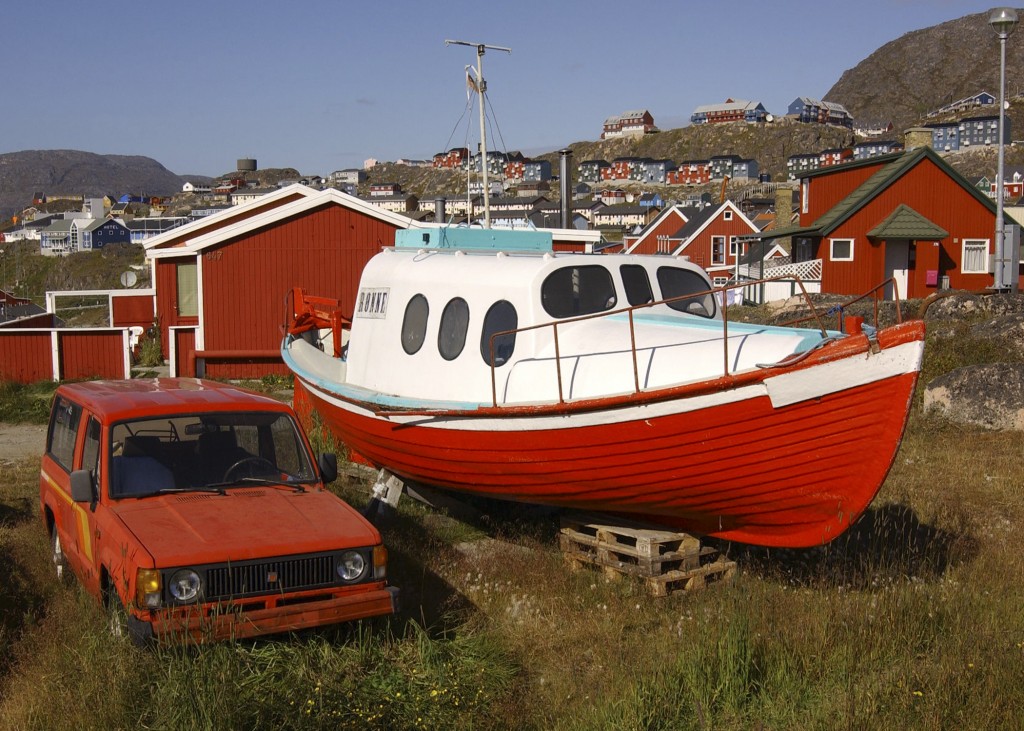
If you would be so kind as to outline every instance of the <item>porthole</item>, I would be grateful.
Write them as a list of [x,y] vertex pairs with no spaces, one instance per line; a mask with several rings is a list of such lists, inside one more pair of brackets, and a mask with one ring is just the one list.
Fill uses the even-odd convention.
[[414,354],[419,351],[424,342],[425,338],[429,308],[426,298],[421,294],[417,294],[409,302],[406,307],[403,322],[401,335],[402,345],[405,352],[410,355]]
[[[484,318],[480,344],[481,356],[486,364],[498,367],[509,361],[514,351],[516,338],[515,332],[509,333],[504,331],[515,330],[518,326],[518,318],[516,308],[510,303],[504,299],[493,304],[488,310]],[[493,342],[494,362],[491,361],[492,335]],[[499,336],[495,333],[504,333]]]
[[445,360],[453,360],[459,356],[464,349],[469,320],[469,308],[465,300],[461,298],[454,298],[447,303],[442,313],[438,336],[438,351]]

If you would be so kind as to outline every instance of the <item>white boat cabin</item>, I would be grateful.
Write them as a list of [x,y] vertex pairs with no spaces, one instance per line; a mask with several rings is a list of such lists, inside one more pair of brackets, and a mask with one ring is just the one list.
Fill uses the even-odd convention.
[[397,407],[459,407],[535,403],[601,397],[704,380],[778,361],[821,342],[822,332],[728,323],[728,344],[723,339],[723,323],[718,301],[704,270],[684,260],[663,256],[561,254],[552,252],[550,235],[539,232],[513,232],[479,229],[439,228],[400,231],[395,245],[372,258],[363,271],[344,359],[329,358],[304,342],[296,341],[289,353],[297,368],[341,392],[354,390],[376,402]]

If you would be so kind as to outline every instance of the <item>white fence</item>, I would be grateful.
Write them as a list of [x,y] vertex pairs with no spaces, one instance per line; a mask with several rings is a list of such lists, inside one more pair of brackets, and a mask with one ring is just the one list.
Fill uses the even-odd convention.
[[[754,264],[740,267],[738,273],[739,280],[756,280],[766,278],[784,277],[780,281],[764,282],[742,288],[745,303],[760,304],[801,295],[805,291],[809,293],[817,293],[821,291],[822,264],[821,259],[804,262],[783,264],[776,266],[770,266],[770,262],[764,262],[763,272],[761,262]],[[803,290],[799,286],[803,283]]]

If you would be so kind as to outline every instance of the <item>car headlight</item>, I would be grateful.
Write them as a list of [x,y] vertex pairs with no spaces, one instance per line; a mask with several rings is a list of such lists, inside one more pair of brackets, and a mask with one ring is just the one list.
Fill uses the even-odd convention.
[[171,575],[168,585],[168,589],[172,597],[178,602],[183,603],[187,603],[195,601],[199,597],[201,586],[201,580],[197,572],[191,569],[180,569]]
[[343,552],[338,560],[337,569],[337,574],[342,581],[349,582],[354,582],[363,577],[367,567],[366,561],[364,557],[360,552],[353,550]]

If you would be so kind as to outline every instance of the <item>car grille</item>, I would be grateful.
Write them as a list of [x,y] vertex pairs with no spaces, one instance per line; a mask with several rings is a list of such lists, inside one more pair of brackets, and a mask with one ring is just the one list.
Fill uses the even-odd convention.
[[281,558],[255,562],[243,562],[207,568],[204,600],[209,601],[219,601],[263,594],[291,592],[325,587],[337,583],[335,555],[331,554]]

